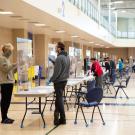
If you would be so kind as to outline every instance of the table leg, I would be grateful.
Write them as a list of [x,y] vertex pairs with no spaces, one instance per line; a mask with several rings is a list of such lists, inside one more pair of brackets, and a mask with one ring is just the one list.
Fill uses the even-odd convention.
[[39,97],[39,112],[42,118],[43,122],[43,128],[45,128],[45,121],[43,115],[43,111],[41,111],[41,97]]
[[23,128],[24,127],[23,124],[25,117],[27,113],[28,108],[27,107],[27,96],[25,99],[25,112],[22,120],[21,123],[20,127]]

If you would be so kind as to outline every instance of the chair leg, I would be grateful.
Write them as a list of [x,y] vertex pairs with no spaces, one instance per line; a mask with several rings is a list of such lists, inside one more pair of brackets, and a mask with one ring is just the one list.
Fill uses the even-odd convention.
[[97,106],[102,120],[103,124],[104,126],[105,124],[105,123],[101,112],[99,106]]
[[108,89],[107,92],[107,94],[109,90],[110,94],[112,94],[112,93],[110,89],[110,85],[108,83],[107,88]]
[[115,98],[116,98],[119,90],[119,86],[118,89],[116,91]]
[[122,90],[124,93],[127,99],[129,99],[129,98],[125,92],[123,88],[122,89]]
[[71,100],[72,95],[74,88],[72,86],[72,90],[70,94],[69,100]]
[[76,113],[76,115],[75,119],[74,124],[77,124],[77,119],[79,108],[81,106],[78,105]]
[[95,106],[94,106],[91,119],[91,122],[93,122],[93,118],[95,109]]
[[84,113],[82,107],[81,108],[81,109],[84,119],[86,126],[87,128],[88,126]]

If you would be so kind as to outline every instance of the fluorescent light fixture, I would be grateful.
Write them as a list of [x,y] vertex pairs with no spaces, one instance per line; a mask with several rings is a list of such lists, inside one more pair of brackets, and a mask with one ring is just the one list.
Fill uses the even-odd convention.
[[38,27],[42,27],[47,25],[46,24],[38,23],[33,24]]
[[11,15],[15,13],[8,11],[7,11],[0,11],[0,14],[3,15]]
[[127,11],[123,10],[120,12],[124,13]]
[[94,45],[101,45],[97,43],[97,44]]
[[88,42],[91,44],[95,43],[91,41],[92,42]]
[[63,30],[56,30],[56,33],[65,33],[65,31]]
[[124,3],[124,1],[116,1],[114,2],[111,3],[119,4]]
[[110,47],[105,47],[108,48]]
[[74,35],[70,37],[74,38],[78,38],[80,36]]

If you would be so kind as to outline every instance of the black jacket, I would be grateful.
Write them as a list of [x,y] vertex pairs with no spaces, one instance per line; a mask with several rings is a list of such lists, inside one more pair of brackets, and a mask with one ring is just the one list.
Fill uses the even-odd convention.
[[59,82],[67,81],[67,80],[69,77],[70,64],[70,60],[68,55],[67,52],[63,51],[57,56],[54,66],[54,71],[53,75],[50,80],[50,82],[58,83]]

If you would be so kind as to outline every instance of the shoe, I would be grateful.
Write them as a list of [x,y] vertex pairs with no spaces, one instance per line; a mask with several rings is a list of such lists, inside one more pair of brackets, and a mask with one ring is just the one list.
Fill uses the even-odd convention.
[[1,121],[2,124],[11,124],[15,121],[14,120],[7,118],[6,119]]
[[54,125],[58,126],[59,124],[59,113],[58,112],[54,112]]
[[62,125],[66,124],[66,120],[64,119],[59,119],[59,124],[63,124]]
[[7,118],[13,122],[16,120],[9,118]]
[[65,114],[60,114],[60,116],[59,123],[62,124],[66,124],[66,118]]

